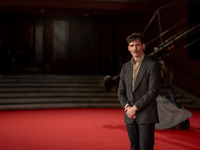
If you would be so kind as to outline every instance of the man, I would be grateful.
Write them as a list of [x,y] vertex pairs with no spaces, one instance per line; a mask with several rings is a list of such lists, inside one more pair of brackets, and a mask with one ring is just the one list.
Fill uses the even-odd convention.
[[118,90],[118,98],[121,104],[124,109],[124,122],[126,125],[129,138],[131,146],[131,150],[153,150],[154,144],[154,135],[155,123],[159,122],[158,118],[156,98],[159,94],[161,82],[161,73],[160,66],[158,62],[154,61],[144,54],[145,46],[143,35],[139,33],[132,33],[127,39],[128,45],[128,49],[132,55],[132,59],[127,63],[123,64],[120,75],[120,80]]

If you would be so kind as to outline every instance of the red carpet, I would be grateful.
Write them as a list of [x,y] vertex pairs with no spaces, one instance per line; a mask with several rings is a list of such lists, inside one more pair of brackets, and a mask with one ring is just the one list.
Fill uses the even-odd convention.
[[[123,109],[56,109],[54,110],[41,110],[7,111],[0,111],[0,150],[103,150],[129,150],[129,143],[124,122],[123,121]],[[200,150],[200,110],[190,110],[193,115],[190,119],[191,128],[187,130],[170,129],[166,130],[156,130],[155,137],[155,150]]]

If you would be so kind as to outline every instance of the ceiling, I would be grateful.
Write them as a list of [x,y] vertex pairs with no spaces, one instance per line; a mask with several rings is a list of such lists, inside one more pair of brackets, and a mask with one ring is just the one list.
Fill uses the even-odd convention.
[[78,0],[80,1],[70,0],[18,0],[1,0],[0,3],[0,14],[3,15],[9,15],[13,14],[18,15],[27,15],[48,16],[82,16],[103,17],[116,17],[133,15],[136,13],[146,11],[150,11],[151,9],[152,2],[148,1],[119,1],[115,0],[105,1],[106,0],[98,1],[95,0],[91,1],[86,1]]

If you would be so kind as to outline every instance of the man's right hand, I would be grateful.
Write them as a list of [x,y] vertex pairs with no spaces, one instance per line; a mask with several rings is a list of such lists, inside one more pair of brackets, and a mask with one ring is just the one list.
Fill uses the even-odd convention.
[[136,109],[135,104],[133,107],[129,106],[123,111],[126,111],[126,114],[129,118],[134,119],[136,118],[136,114],[137,108]]

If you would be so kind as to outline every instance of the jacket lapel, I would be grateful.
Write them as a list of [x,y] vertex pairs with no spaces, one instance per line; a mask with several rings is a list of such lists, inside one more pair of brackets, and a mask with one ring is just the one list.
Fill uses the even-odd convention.
[[148,60],[148,56],[145,56],[142,62],[137,75],[136,78],[134,88],[134,92],[136,90],[139,84],[142,79],[144,74],[148,67],[149,61]]
[[132,79],[133,68],[132,63],[130,63],[131,67],[128,67],[131,69],[127,72],[129,73],[127,74],[130,79],[131,82],[127,82],[130,84],[128,84],[131,90],[132,88],[132,83],[133,77]]

